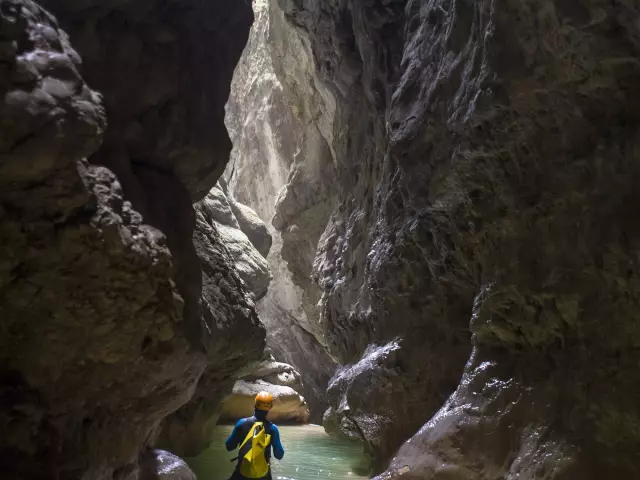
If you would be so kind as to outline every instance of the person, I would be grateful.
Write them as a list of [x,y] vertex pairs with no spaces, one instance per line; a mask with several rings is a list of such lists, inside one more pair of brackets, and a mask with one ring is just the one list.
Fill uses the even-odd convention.
[[281,460],[284,455],[284,451],[277,426],[266,419],[273,406],[273,398],[271,394],[263,391],[257,394],[254,403],[254,415],[238,421],[225,443],[227,450],[232,451],[239,447],[239,454],[237,458],[237,464],[233,474],[229,480],[253,479],[272,480],[270,462],[272,449],[276,459]]

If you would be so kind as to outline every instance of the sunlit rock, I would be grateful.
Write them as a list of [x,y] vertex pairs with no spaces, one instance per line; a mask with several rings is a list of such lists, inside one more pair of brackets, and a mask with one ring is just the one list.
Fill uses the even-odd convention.
[[269,411],[268,419],[275,422],[284,422],[307,423],[309,418],[309,412],[308,407],[303,397],[291,387],[278,385],[260,380],[250,381],[240,380],[235,383],[232,393],[222,401],[220,421],[233,421],[253,415],[255,396],[262,391],[267,391],[273,395],[273,409]]
[[[249,206],[266,223],[273,241],[267,260],[273,277],[266,295],[257,305],[258,313],[268,329],[267,342],[277,359],[292,365],[305,377],[303,393],[309,404],[314,421],[319,422],[326,407],[326,386],[337,365],[326,350],[323,330],[320,325],[318,308],[319,290],[309,278],[317,243],[332,208],[331,190],[335,176],[328,143],[330,107],[327,114],[322,113],[324,101],[314,85],[314,72],[309,49],[304,46],[298,33],[284,21],[283,13],[267,0],[254,0],[253,5],[256,17],[247,47],[235,72],[225,120],[235,147],[225,174],[231,196],[237,201]],[[261,252],[267,249],[263,232],[256,236],[240,224],[242,229]],[[299,94],[295,101],[292,93],[295,89]],[[304,107],[311,102],[313,111]],[[244,216],[237,213],[238,222]]]

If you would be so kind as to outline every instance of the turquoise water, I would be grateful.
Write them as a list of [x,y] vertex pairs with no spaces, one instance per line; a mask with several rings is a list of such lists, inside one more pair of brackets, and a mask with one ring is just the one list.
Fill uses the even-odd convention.
[[[313,480],[328,478],[334,480],[349,480],[366,479],[366,459],[358,445],[327,436],[322,427],[310,425],[303,426],[278,426],[285,453],[283,461],[272,459],[272,474],[274,479]],[[229,461],[236,456],[236,452],[227,452],[224,446],[224,441],[233,429],[229,426],[221,426],[216,429],[214,440],[211,447],[196,458],[186,459],[200,480],[228,480],[236,464]]]

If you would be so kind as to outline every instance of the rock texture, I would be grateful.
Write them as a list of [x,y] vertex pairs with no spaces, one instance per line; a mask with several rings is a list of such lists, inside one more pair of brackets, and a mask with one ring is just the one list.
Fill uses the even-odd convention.
[[[226,193],[223,185],[217,184],[207,195],[204,200],[196,204],[197,220],[203,229],[211,229],[216,231],[220,241],[230,253],[235,269],[257,300],[265,296],[272,277],[265,257],[268,253],[271,242],[271,237],[265,225],[250,208],[238,203]],[[264,255],[259,251],[258,247],[265,251]]]
[[276,385],[290,387],[297,391],[301,391],[303,382],[300,375],[291,365],[276,361],[272,358],[259,363],[255,368],[252,368],[250,373],[243,378],[249,381],[261,380]]
[[231,204],[232,210],[241,230],[248,238],[253,245],[263,257],[267,257],[272,244],[272,238],[266,225],[252,209],[234,200]]
[[334,104],[334,99],[316,77],[310,49],[304,38],[287,23],[281,10],[270,1],[269,14],[269,52],[275,73],[282,86],[287,102],[284,110],[296,119],[298,137],[293,144],[295,151],[286,184],[279,190],[272,219],[272,226],[281,233],[282,239],[281,255],[287,266],[294,284],[302,289],[302,306],[308,321],[302,325],[325,346],[326,342],[319,320],[318,301],[320,297],[320,291],[311,279],[312,266],[319,239],[335,205],[336,173],[332,152]]
[[637,3],[625,1],[526,2],[406,1],[328,1],[278,0],[288,20],[308,39],[319,76],[336,98],[332,146],[335,155],[339,203],[321,239],[314,268],[322,291],[323,325],[330,348],[351,366],[331,382],[329,425],[364,442],[382,467],[405,438],[420,430],[402,449],[382,478],[433,479],[584,479],[633,477],[639,468],[638,346],[640,342],[637,317],[639,232],[634,221],[638,178],[638,82],[640,75]]
[[[305,378],[304,395],[309,403],[314,421],[319,422],[326,407],[325,392],[328,381],[335,369],[335,361],[326,353],[324,335],[320,326],[318,306],[319,290],[309,279],[317,242],[331,211],[332,199],[329,191],[335,175],[327,142],[318,128],[322,114],[323,102],[314,84],[314,73],[309,51],[296,31],[285,22],[281,10],[273,8],[267,0],[254,0],[253,5],[256,18],[247,46],[234,75],[226,120],[234,146],[226,175],[231,195],[254,210],[260,218],[271,224],[271,218],[282,232],[269,225],[273,243],[268,259],[273,278],[265,298],[257,304],[258,311],[267,328],[269,345],[276,358],[295,366]],[[300,94],[299,102],[293,98],[294,89]],[[314,101],[313,111],[305,106]],[[259,251],[260,241],[253,241]],[[310,101],[306,94],[314,96]]]
[[144,453],[141,458],[141,475],[140,480],[197,480],[196,475],[183,460],[168,452],[155,449],[157,450],[150,450]]
[[231,147],[222,120],[232,72],[247,37],[252,17],[249,6],[240,1],[230,6],[225,2],[85,2],[49,0],[42,2],[59,20],[80,50],[76,54],[54,17],[29,0],[1,0],[0,5],[0,325],[0,470],[7,479],[130,480],[140,477],[139,457],[163,419],[190,399],[207,364],[216,366],[202,378],[218,387],[251,358],[260,358],[265,333],[217,232],[198,229],[191,203],[208,192],[224,168]]
[[[416,237],[415,226],[421,225],[417,207],[410,204],[413,200],[422,201],[420,192],[399,184],[400,170],[393,166],[387,151],[389,147],[387,113],[393,86],[397,82],[403,46],[404,4],[397,3],[356,5],[349,2],[333,5],[304,6],[300,1],[278,2],[286,17],[299,31],[312,50],[318,77],[328,89],[336,107],[331,120],[330,150],[335,157],[337,177],[334,187],[341,199],[319,242],[314,275],[323,291],[321,324],[330,349],[352,372],[341,371],[339,382],[333,381],[329,394],[331,408],[327,416],[328,429],[335,432],[335,425],[347,436],[359,438],[381,467],[403,441],[418,429],[440,406],[457,385],[470,350],[468,328],[473,289],[439,281],[438,265],[423,252],[423,239]],[[363,357],[368,348],[381,348],[394,342],[398,346],[372,364]],[[416,172],[406,172],[405,179],[423,187],[419,175],[423,165],[422,158],[413,160]]]
[[240,380],[235,383],[231,395],[225,398],[220,408],[221,410],[220,421],[234,422],[241,418],[253,415],[255,396],[262,391],[266,391],[272,394],[274,401],[273,408],[268,415],[269,421],[278,422],[308,423],[309,413],[308,407],[303,397],[291,387],[287,386],[276,385],[262,380],[249,381],[245,380]]

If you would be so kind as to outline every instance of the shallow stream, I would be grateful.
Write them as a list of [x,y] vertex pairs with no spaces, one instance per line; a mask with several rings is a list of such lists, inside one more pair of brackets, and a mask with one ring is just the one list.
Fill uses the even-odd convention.
[[[329,437],[322,427],[310,425],[304,426],[278,426],[285,454],[283,461],[272,459],[272,472],[274,480],[314,480],[327,478],[334,480],[349,480],[366,479],[366,460],[359,445]],[[238,454],[234,452],[227,452],[224,445],[225,440],[232,430],[232,426],[221,426],[216,429],[212,446],[196,458],[186,459],[200,480],[227,480],[233,472],[235,464],[229,461]]]

